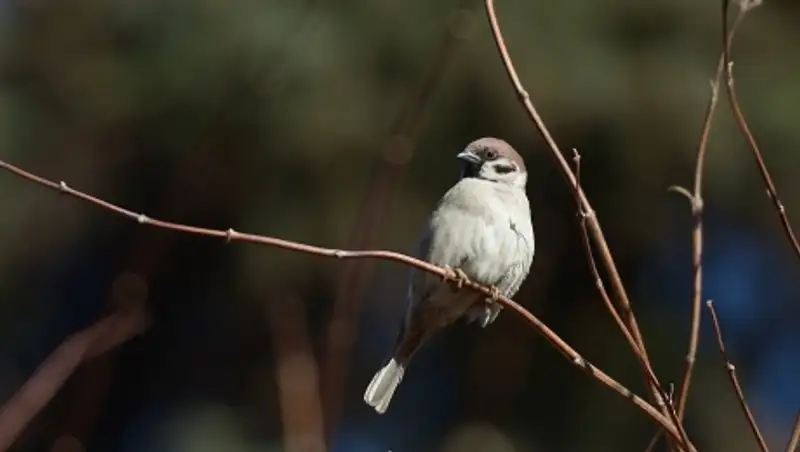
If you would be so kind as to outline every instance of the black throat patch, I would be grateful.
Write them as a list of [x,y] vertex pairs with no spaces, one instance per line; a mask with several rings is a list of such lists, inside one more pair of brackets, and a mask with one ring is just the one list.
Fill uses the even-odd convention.
[[462,178],[479,178],[480,171],[483,163],[479,163],[477,164],[469,162],[465,162],[461,175]]

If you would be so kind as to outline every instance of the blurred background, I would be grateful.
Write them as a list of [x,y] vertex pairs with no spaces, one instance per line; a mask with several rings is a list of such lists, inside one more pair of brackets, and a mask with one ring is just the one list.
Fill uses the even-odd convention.
[[[486,135],[506,138],[525,156],[530,172],[528,191],[538,239],[531,276],[516,298],[588,358],[639,394],[646,395],[638,363],[603,306],[585,262],[572,193],[525,114],[505,75],[480,1],[189,0],[5,0],[0,3],[0,159],[155,218],[221,229],[234,229],[330,247],[412,251],[428,213],[461,171],[454,155],[471,140]],[[516,315],[506,311],[490,329],[457,324],[418,353],[387,415],[378,416],[361,401],[365,385],[387,358],[405,308],[406,266],[376,261],[339,261],[276,249],[155,230],[4,173],[0,177],[0,393],[7,402],[64,339],[112,313],[129,312],[146,317],[142,333],[77,368],[48,377],[55,395],[18,436],[11,450],[67,452],[344,451],[642,451],[657,427],[623,398],[576,370]],[[696,149],[721,41],[720,2],[685,0],[556,1],[502,0],[497,9],[521,77],[561,148],[581,150],[583,185],[594,204],[633,301],[657,373],[663,382],[681,382],[689,335],[691,304],[691,211],[686,199],[666,190],[673,183],[691,187]],[[799,265],[786,241],[755,164],[721,96],[706,166],[705,298],[713,298],[748,399],[771,446],[783,450],[800,403]],[[734,45],[736,82],[742,104],[794,225],[800,224],[799,138],[800,3],[774,0],[748,14]],[[688,408],[687,430],[701,451],[751,451],[756,447],[731,389],[705,311],[698,362]],[[47,391],[37,386],[32,393],[47,400]]]

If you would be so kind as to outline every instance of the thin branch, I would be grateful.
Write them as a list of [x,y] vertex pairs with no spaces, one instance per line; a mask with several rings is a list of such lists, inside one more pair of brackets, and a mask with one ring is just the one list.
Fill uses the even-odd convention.
[[[753,153],[768,194],[779,216],[784,231],[794,250],[796,257],[800,260],[800,245],[789,222],[786,210],[778,195],[777,189],[767,168],[760,150],[741,109],[734,85],[733,63],[730,59],[730,47],[726,45],[724,55],[724,66],[726,74],[726,85],[727,97],[737,124],[748,142],[749,146]],[[762,0],[739,0],[742,13],[761,5]],[[722,0],[723,40],[727,35],[727,14],[730,0]]]
[[697,153],[693,194],[686,193],[691,205],[694,224],[692,236],[693,293],[691,329],[688,350],[686,357],[686,366],[676,407],[679,420],[683,420],[685,412],[698,347],[702,302],[703,270],[702,266],[703,244],[703,223],[702,218],[704,207],[702,192],[703,171],[705,156],[707,150],[711,127],[718,97],[718,84],[722,72],[720,64],[714,80],[711,84],[712,93],[706,111],[703,129]]
[[712,300],[708,300],[706,303],[709,310],[716,334],[719,350],[729,376],[730,381],[736,393],[739,403],[747,418],[750,427],[757,441],[762,452],[768,452],[768,447],[760,431],[752,413],[747,403],[736,373],[736,367],[731,361],[727,353],[718,317]]
[[29,423],[46,405],[81,364],[109,351],[134,337],[147,328],[150,320],[143,307],[136,307],[129,311],[118,312],[98,321],[85,329],[65,339],[39,367],[7,403],[0,410],[0,451],[6,451],[13,443]]
[[[57,183],[33,174],[0,160],[0,168],[22,178],[84,201],[128,219],[156,228],[201,236],[217,238],[230,242],[234,241],[273,247],[320,256],[343,259],[377,259],[402,263],[445,278],[451,277],[451,273],[442,268],[421,260],[396,252],[379,250],[356,251],[326,248],[265,236],[237,232],[232,229],[222,230],[193,226],[153,219],[74,189],[63,182]],[[506,307],[512,309],[520,315],[559,352],[573,364],[601,383],[625,397],[657,423],[664,427],[671,437],[681,442],[681,435],[670,419],[648,402],[590,363],[533,314],[509,298],[501,296],[496,299]],[[467,280],[462,285],[490,297],[496,295],[490,288]],[[697,451],[690,443],[689,451]]]
[[798,448],[798,444],[800,443],[800,413],[798,413],[794,425],[790,439],[785,452],[796,452]]
[[[583,246],[587,261],[588,266],[595,282],[596,287],[602,298],[606,307],[632,347],[635,354],[641,359],[643,359],[642,354],[635,340],[614,306],[612,301],[606,289],[598,268],[591,245],[589,234],[586,226],[588,215],[583,209],[577,195],[581,189],[581,165],[582,157],[577,149],[573,149],[573,160],[575,163],[576,183],[574,187],[574,192],[578,205]],[[643,363],[644,367],[649,367],[649,364]]]
[[578,205],[583,246],[587,260],[587,264],[592,274],[596,287],[602,298],[606,307],[632,347],[635,354],[640,360],[644,360],[641,364],[647,369],[649,369],[649,364],[644,358],[638,345],[616,309],[606,289],[602,279],[594,256],[586,223],[589,215],[583,209],[578,197],[578,194],[581,189],[580,181],[581,173],[581,156],[577,149],[573,149],[573,159],[575,163],[576,182],[574,187],[574,191]]
[[[508,76],[519,98],[539,133],[548,145],[561,169],[564,176],[571,187],[577,186],[577,179],[570,166],[538,113],[520,80],[506,46],[497,17],[494,5],[494,0],[485,0],[486,11],[492,30],[493,36]],[[582,210],[586,215],[587,224],[602,259],[611,279],[612,285],[621,305],[629,330],[634,338],[644,360],[649,364],[649,359],[644,342],[627,293],[599,222],[589,201],[582,189],[578,188],[577,193]],[[660,406],[665,417],[670,417],[673,411],[667,407],[662,396],[664,390],[652,384],[645,368],[645,375],[652,398]],[[686,448],[693,449],[690,442],[678,437],[674,438]],[[681,426],[677,424],[673,427],[679,432]]]
[[[581,189],[580,181],[581,179],[581,165],[582,157],[577,149],[573,149],[573,160],[575,163],[576,183],[574,187],[574,192],[578,205],[583,246],[587,261],[588,266],[595,282],[595,285],[603,300],[606,307],[632,347],[635,354],[641,359],[643,359],[642,353],[635,340],[614,306],[602,279],[594,256],[586,223],[589,215],[583,209],[578,197],[578,194]],[[645,362],[643,364],[647,369],[650,364]]]
[[659,428],[656,433],[652,438],[648,445],[645,449],[644,452],[652,452],[660,439],[663,433],[663,429]]
[[748,8],[742,8],[736,18],[729,32],[726,31],[723,51],[718,62],[714,79],[711,83],[712,92],[706,110],[704,123],[696,159],[693,193],[688,196],[691,204],[694,219],[693,240],[693,307],[691,333],[688,352],[686,358],[687,363],[677,407],[680,420],[684,417],[698,345],[702,299],[702,270],[703,232],[702,216],[704,208],[702,193],[703,170],[713,119],[718,98],[719,86],[724,68],[726,55],[730,47],[737,29],[746,15]]
[[[298,40],[308,38],[307,28],[318,18],[319,3],[314,3],[288,28],[288,32],[280,39],[285,43],[278,47],[282,49],[268,64],[263,64],[246,74],[244,83],[235,85],[231,91],[216,99],[217,106],[200,125],[200,132],[192,146],[194,150],[175,173],[171,187],[162,199],[160,210],[179,216],[193,208],[190,198],[197,194],[196,174],[199,166],[205,165],[215,149],[214,144],[229,141],[230,128],[223,128],[221,134],[212,126],[216,126],[232,113],[241,114],[243,101],[259,86],[270,86],[277,91],[276,83],[284,73],[292,52],[284,50],[297,48]],[[111,383],[110,374],[112,367],[100,364],[108,356],[103,356],[77,378],[69,402],[71,415],[63,420],[59,435],[80,442],[96,424],[98,416],[102,416],[102,410],[107,392]],[[168,252],[169,238],[144,233],[140,235],[131,245],[125,268],[129,269],[120,274],[115,281],[122,281],[132,275],[146,286],[147,276],[158,264],[160,255]],[[215,195],[223,195],[225,190],[216,190]],[[229,61],[230,66],[237,66],[237,61]]]
[[[576,178],[569,165],[531,101],[530,96],[522,84],[514,66],[504,40],[495,11],[493,0],[485,0],[486,7],[494,38],[504,64],[507,74],[527,112],[542,137],[546,141],[570,186],[576,187]],[[587,223],[594,239],[600,249],[601,256],[611,276],[613,286],[624,308],[630,329],[644,355],[647,356],[646,352],[637,323],[630,308],[630,302],[599,223],[591,205],[582,189],[578,189],[577,193],[581,206],[587,217]]]
[[[582,209],[580,203],[578,202],[582,240],[587,262],[599,293],[600,293],[605,305],[632,348],[633,352],[643,368],[647,379],[659,392],[658,400],[664,402],[660,408],[667,410],[672,421],[677,426],[683,440],[688,443],[689,439],[679,420],[672,404],[673,397],[666,393],[646,358],[642,353],[633,337],[613,304],[600,275],[591,245],[586,223],[588,216]],[[576,184],[573,188],[577,199],[577,194],[581,188],[580,182],[581,178],[581,165],[582,157],[577,149],[573,149],[573,160],[575,164]]]
[[[674,186],[669,189],[685,196],[691,204],[693,219],[694,223],[692,237],[693,290],[692,305],[692,317],[689,343],[686,358],[686,365],[677,404],[677,410],[679,421],[684,419],[699,342],[699,334],[702,309],[702,294],[703,276],[702,265],[703,243],[703,227],[702,216],[704,208],[704,202],[702,194],[703,169],[710,136],[711,127],[718,99],[719,88],[724,68],[724,49],[719,56],[714,78],[711,82],[711,94],[706,108],[701,136],[696,157],[693,193],[680,186]],[[748,10],[743,8],[737,16],[730,30],[727,34],[726,45],[729,48],[737,30]],[[644,452],[652,451],[663,432],[658,431]]]

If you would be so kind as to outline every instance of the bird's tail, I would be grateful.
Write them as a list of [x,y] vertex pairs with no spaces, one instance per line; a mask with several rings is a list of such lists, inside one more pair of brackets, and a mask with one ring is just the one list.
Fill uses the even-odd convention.
[[367,388],[364,395],[364,401],[375,409],[379,414],[383,414],[387,409],[391,401],[393,395],[400,383],[403,377],[405,369],[403,365],[399,363],[393,357],[390,362],[376,373]]

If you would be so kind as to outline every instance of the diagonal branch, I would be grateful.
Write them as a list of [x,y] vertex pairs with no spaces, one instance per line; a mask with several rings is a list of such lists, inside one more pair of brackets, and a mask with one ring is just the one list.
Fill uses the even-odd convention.
[[[143,214],[139,214],[70,187],[64,182],[57,183],[33,174],[0,160],[0,168],[19,177],[81,200],[141,224],[161,229],[195,235],[222,239],[228,242],[235,241],[273,247],[320,256],[343,259],[377,259],[398,262],[445,278],[451,275],[443,268],[397,252],[378,250],[370,250],[356,251],[326,248],[265,236],[237,232],[232,229],[222,230],[192,226],[149,218]],[[665,429],[669,435],[677,441],[681,442],[681,433],[668,416],[618,382],[612,377],[590,363],[539,319],[520,305],[509,298],[500,296],[498,301],[521,316],[560,353],[574,365],[604,385],[612,389],[627,399]],[[467,280],[464,286],[488,296],[496,296],[490,288]],[[695,448],[690,443],[688,449],[693,452]]]
[[[734,85],[733,63],[730,59],[730,53],[729,46],[726,46],[723,54],[726,77],[726,85],[727,97],[737,124],[748,142],[750,148],[753,153],[768,194],[777,212],[786,236],[790,242],[796,256],[800,259],[800,244],[797,239],[786,214],[786,210],[778,195],[777,189],[767,168],[761,152],[741,109]],[[727,35],[728,26],[727,15],[730,0],[722,0],[723,40]],[[760,5],[763,0],[739,0],[741,11],[745,12]]]
[[785,452],[796,452],[798,448],[798,444],[800,443],[800,413],[798,413],[794,425],[790,439]]
[[713,117],[718,97],[719,86],[725,66],[725,55],[729,50],[736,31],[750,8],[742,7],[730,29],[727,33],[723,51],[718,62],[714,79],[711,83],[712,94],[707,107],[703,129],[697,154],[693,193],[685,192],[691,203],[694,220],[693,239],[693,309],[691,333],[688,353],[686,359],[687,363],[677,407],[680,419],[684,417],[698,345],[702,299],[702,268],[703,232],[702,217],[704,206],[702,194],[703,169]]
[[736,367],[731,361],[727,353],[718,317],[712,300],[708,300],[706,303],[709,310],[716,334],[719,350],[729,376],[730,381],[736,393],[739,403],[747,418],[750,427],[757,441],[762,452],[768,452],[768,448],[751,411],[745,399],[744,393],[736,373]]
[[714,113],[718,98],[719,86],[725,65],[725,56],[731,45],[736,31],[750,8],[742,8],[730,29],[726,34],[723,51],[719,58],[714,79],[711,83],[712,93],[708,103],[701,137],[696,159],[693,193],[684,193],[690,200],[694,219],[693,240],[693,299],[692,322],[688,352],[686,358],[687,365],[685,371],[677,406],[679,418],[683,419],[685,412],[698,345],[702,299],[702,270],[703,230],[702,217],[704,206],[702,193],[703,170]]
[[[677,426],[682,440],[689,444],[689,439],[681,424],[672,404],[673,397],[665,393],[662,386],[646,358],[642,353],[626,325],[615,308],[601,277],[599,271],[592,248],[588,231],[586,225],[588,217],[587,213],[583,211],[578,203],[583,246],[589,268],[599,293],[600,293],[605,305],[625,337],[644,370],[648,382],[658,389],[659,401],[665,401],[660,408],[666,410],[673,424]],[[574,190],[577,200],[577,194],[580,189],[581,171],[581,154],[573,148],[573,159],[575,163],[576,184]],[[659,432],[653,441],[661,435],[661,428]]]
[[128,311],[121,311],[100,320],[83,330],[65,339],[38,368],[34,373],[0,410],[0,451],[5,451],[11,446],[26,426],[49,401],[81,364],[109,351],[136,336],[149,326],[150,318],[141,305]]
[[650,369],[649,363],[645,359],[641,352],[636,341],[631,334],[625,323],[614,306],[610,296],[600,275],[599,269],[592,248],[587,226],[588,214],[583,211],[578,195],[581,188],[581,165],[582,157],[577,149],[573,149],[573,160],[575,164],[576,183],[574,187],[574,192],[578,206],[583,247],[586,257],[588,266],[595,282],[595,285],[603,300],[606,307],[631,346],[638,359],[642,360],[642,364],[645,369]]
[[[567,161],[531,101],[530,96],[519,79],[508,51],[497,19],[493,0],[486,0],[486,7],[495,40],[500,53],[508,75],[529,116],[535,124],[537,129],[550,148],[570,186],[575,188],[577,180]],[[613,286],[625,311],[627,322],[643,354],[647,356],[639,328],[635,318],[630,308],[630,302],[599,223],[591,205],[582,189],[577,188],[577,196],[581,207],[587,217],[587,224],[594,240],[600,249],[601,257],[610,274]]]
[[[519,78],[505,43],[494,6],[494,0],[485,0],[485,6],[496,44],[510,81],[539,133],[548,145],[570,186],[575,188],[581,210],[585,216],[586,223],[599,252],[623,311],[628,328],[645,363],[644,369],[645,377],[653,400],[660,406],[665,417],[676,418],[674,411],[665,402],[663,389],[654,383],[650,375],[652,372],[644,342],[627,293],[595,212],[584,192],[578,185],[576,176],[537,111]],[[684,448],[693,449],[685,433],[675,438]],[[676,432],[682,432],[680,423],[674,422]]]
[[[702,194],[703,170],[712,124],[718,98],[719,87],[724,69],[724,49],[719,57],[714,79],[710,82],[712,93],[707,104],[701,136],[696,157],[693,192],[678,186],[670,187],[670,190],[686,196],[691,204],[694,225],[692,235],[693,294],[692,301],[692,317],[689,343],[686,358],[686,366],[677,402],[677,410],[679,421],[684,419],[699,342],[699,335],[702,306],[703,271],[702,266],[703,244],[703,225],[702,218],[704,207],[704,202]],[[730,48],[735,33],[749,9],[742,8],[736,18],[727,35],[726,46]],[[645,452],[653,450],[662,432],[658,431],[651,441]]]

